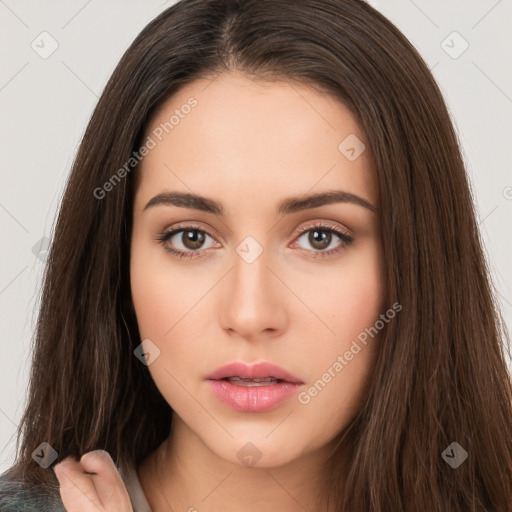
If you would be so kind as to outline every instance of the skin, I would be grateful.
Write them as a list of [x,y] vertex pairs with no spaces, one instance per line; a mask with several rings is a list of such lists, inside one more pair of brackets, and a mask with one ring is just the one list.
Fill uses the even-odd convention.
[[[153,512],[176,510],[210,512],[215,510],[274,511],[325,510],[325,462],[338,434],[358,414],[378,351],[378,334],[305,405],[294,396],[270,412],[238,412],[221,403],[211,392],[205,376],[220,366],[236,360],[250,364],[265,360],[279,365],[305,382],[301,390],[308,390],[351,346],[352,342],[386,310],[381,236],[378,213],[353,203],[336,203],[279,216],[276,205],[285,198],[333,190],[349,191],[379,208],[379,193],[374,163],[366,137],[349,110],[340,101],[302,85],[279,82],[256,82],[235,71],[209,79],[201,79],[187,85],[163,104],[150,123],[147,136],[193,96],[199,103],[142,159],[135,198],[131,253],[131,289],[142,341],[149,338],[161,352],[147,368],[160,391],[175,413],[169,438],[139,466],[138,475]],[[179,224],[193,223],[206,237],[195,258],[180,258],[169,253],[156,237]],[[144,209],[152,198],[165,191],[192,192],[222,202],[226,216],[165,204]],[[327,248],[298,230],[313,226],[318,222],[327,222],[354,238],[348,246],[334,233]],[[352,162],[337,147],[349,134],[355,134],[367,149]],[[248,235],[254,238],[264,251],[250,265],[235,250]],[[260,457],[254,466],[244,465],[237,454],[249,442],[256,446]],[[165,243],[183,251],[193,251],[181,232]]]
[[83,455],[78,462],[70,456],[53,468],[60,485],[59,490],[61,498],[67,512],[99,512],[132,511],[131,503],[128,493],[113,461],[108,452],[101,450],[94,450]]

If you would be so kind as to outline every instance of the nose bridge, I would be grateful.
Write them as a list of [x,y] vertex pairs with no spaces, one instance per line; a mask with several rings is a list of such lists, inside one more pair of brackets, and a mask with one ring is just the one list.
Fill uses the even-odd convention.
[[237,304],[246,304],[255,303],[263,299],[270,299],[266,295],[270,290],[269,276],[270,272],[268,268],[270,252],[263,247],[264,241],[260,242],[254,237],[250,235],[242,240],[235,249],[236,254],[234,258],[234,268],[231,291],[237,299]]
[[280,327],[280,323],[283,319],[282,302],[280,298],[279,284],[269,267],[272,267],[272,254],[254,236],[246,236],[235,249],[233,261],[233,267],[226,292],[224,304],[224,316],[225,326],[237,331],[242,335],[248,337],[254,336],[266,329],[275,329]]

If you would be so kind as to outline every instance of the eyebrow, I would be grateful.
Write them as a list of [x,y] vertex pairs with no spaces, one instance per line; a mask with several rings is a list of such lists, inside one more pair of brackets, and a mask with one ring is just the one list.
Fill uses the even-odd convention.
[[[365,208],[375,213],[379,210],[368,201],[354,194],[339,190],[330,191],[303,196],[292,197],[284,199],[278,206],[277,213],[282,215],[289,214],[322,206],[337,203],[351,203]],[[192,193],[188,193],[173,191],[165,191],[153,197],[146,205],[143,211],[158,205],[168,205],[199,210],[216,215],[221,217],[225,215],[222,203],[215,200]]]

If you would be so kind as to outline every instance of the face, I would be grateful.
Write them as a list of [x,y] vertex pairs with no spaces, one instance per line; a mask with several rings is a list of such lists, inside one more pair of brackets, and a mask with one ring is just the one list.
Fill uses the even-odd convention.
[[[148,369],[162,395],[174,411],[177,424],[204,443],[216,455],[237,464],[245,464],[248,455],[256,465],[269,467],[284,464],[325,447],[357,414],[378,350],[379,335],[374,325],[386,310],[382,300],[385,289],[378,213],[379,201],[375,169],[366,137],[347,108],[332,97],[286,81],[257,83],[237,73],[225,73],[212,80],[201,79],[184,87],[159,109],[147,130],[135,199],[131,252],[131,287],[138,324],[149,364]],[[309,197],[337,191],[345,193],[335,197],[306,201]],[[243,364],[215,373],[218,369],[232,362]],[[254,366],[266,362],[281,367],[276,367]],[[221,380],[221,376],[251,379]],[[255,378],[276,377],[262,382]]]

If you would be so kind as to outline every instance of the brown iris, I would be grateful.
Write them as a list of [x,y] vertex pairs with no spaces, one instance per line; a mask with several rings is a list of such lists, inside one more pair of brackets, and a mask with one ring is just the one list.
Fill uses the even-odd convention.
[[205,237],[204,233],[203,233],[198,230],[184,230],[182,236],[182,241],[184,245],[187,249],[194,250],[199,249],[203,245]]
[[311,230],[308,236],[308,240],[311,244],[311,245],[317,249],[324,249],[329,246],[332,238],[332,233],[326,231],[316,230]]

